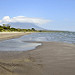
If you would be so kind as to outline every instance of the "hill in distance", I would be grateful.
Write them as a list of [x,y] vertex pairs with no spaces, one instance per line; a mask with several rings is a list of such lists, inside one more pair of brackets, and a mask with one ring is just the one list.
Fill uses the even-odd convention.
[[16,22],[12,22],[8,24],[11,25],[9,26],[16,28],[24,29],[28,29],[35,28],[37,30],[46,30],[38,26],[33,23],[24,23]]

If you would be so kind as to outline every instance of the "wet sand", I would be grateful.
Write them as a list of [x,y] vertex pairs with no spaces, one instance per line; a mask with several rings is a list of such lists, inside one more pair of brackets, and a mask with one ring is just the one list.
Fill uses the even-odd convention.
[[41,41],[42,45],[37,47],[36,49],[28,51],[19,51],[21,52],[17,51],[14,52],[10,51],[3,51],[5,52],[0,51],[0,75],[75,75],[75,45],[71,44],[64,43],[54,42],[42,42]]
[[30,32],[0,32],[0,41],[3,40],[12,39],[13,38],[17,38],[24,35],[32,33]]

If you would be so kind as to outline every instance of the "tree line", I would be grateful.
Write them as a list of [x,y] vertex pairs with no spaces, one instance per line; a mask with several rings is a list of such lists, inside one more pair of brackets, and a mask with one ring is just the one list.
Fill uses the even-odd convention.
[[30,32],[31,30],[31,32],[36,31],[38,31],[33,28],[29,29],[23,29],[11,27],[9,24],[2,24],[4,25],[0,25],[0,32],[17,32],[15,31],[20,32],[28,32],[26,31]]

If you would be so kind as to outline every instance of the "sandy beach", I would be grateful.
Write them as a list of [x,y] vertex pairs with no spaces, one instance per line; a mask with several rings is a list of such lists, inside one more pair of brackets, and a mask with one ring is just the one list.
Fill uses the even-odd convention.
[[13,38],[17,38],[24,35],[32,33],[30,32],[0,32],[0,41],[3,40],[12,39]]
[[[0,51],[0,75],[75,75],[75,45],[71,44],[56,42],[42,42],[41,41],[42,45],[37,47],[36,49],[28,51],[11,51],[13,52],[9,51]],[[23,33],[22,35],[24,35]]]

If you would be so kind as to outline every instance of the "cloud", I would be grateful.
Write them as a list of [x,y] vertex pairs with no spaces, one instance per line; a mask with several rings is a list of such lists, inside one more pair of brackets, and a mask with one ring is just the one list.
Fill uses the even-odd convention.
[[11,18],[8,16],[4,16],[2,20],[0,20],[0,22],[1,24],[6,23],[15,22],[28,23],[32,23],[41,25],[44,24],[51,22],[53,21],[51,20],[50,20],[39,18],[34,18],[22,16],[19,16]]
[[0,23],[2,23],[2,20],[0,20]]

